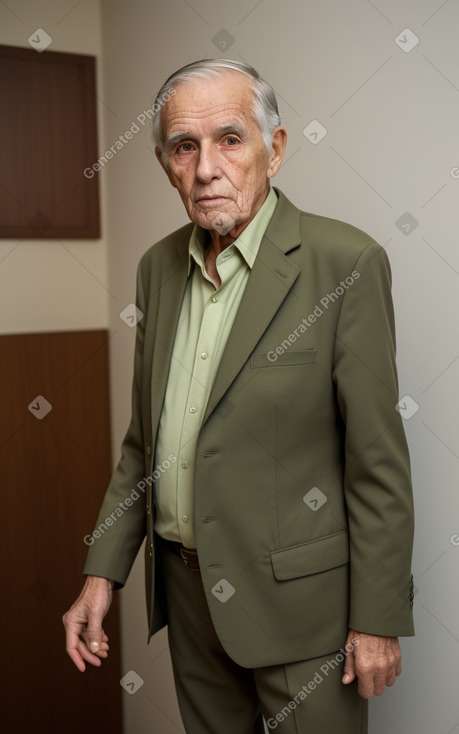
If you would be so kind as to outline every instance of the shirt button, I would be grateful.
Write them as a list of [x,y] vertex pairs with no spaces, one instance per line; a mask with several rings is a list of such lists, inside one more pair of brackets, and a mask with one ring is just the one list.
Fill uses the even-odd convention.
[[217,299],[214,295],[211,299],[212,302],[215,303],[217,302]]
[[191,408],[190,406],[189,412],[194,414],[195,412],[196,414],[196,409],[197,411],[196,407],[192,406]]
[[201,357],[203,360],[207,359],[208,355],[207,352],[203,352],[202,354],[201,352]]
[[181,463],[181,467],[184,469],[186,469],[188,466],[188,462],[186,461],[182,461]]
[[183,522],[186,523],[187,523],[189,518],[187,517],[189,516],[185,515],[182,518]]

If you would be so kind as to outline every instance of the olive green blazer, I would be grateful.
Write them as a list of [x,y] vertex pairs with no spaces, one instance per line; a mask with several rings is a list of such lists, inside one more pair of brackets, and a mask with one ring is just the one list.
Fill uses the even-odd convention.
[[[242,666],[254,667],[285,663],[328,654],[342,646],[349,628],[368,633],[393,636],[413,634],[411,560],[413,533],[413,509],[408,450],[399,411],[390,269],[386,252],[367,235],[345,223],[299,211],[278,189],[279,202],[264,236],[212,388],[198,441],[195,475],[195,528],[202,578],[215,629],[227,653]],[[155,445],[176,329],[187,278],[188,244],[193,224],[186,225],[148,250],[139,262],[136,303],[144,315],[137,327],[131,422],[122,446],[122,455],[105,496],[84,573],[107,577],[123,585],[146,534],[145,563],[149,635],[168,623],[162,600],[161,570],[153,534]]]

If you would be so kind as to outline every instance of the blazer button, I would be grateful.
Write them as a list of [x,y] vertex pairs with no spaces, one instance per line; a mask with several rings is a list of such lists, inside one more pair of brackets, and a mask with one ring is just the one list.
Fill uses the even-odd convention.
[[147,446],[146,449],[146,453],[149,457],[152,453],[152,449],[151,446]]

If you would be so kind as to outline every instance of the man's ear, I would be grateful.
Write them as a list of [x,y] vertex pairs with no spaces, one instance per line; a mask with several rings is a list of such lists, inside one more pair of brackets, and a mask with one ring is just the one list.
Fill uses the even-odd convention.
[[169,168],[164,162],[162,156],[161,150],[157,145],[155,148],[155,153],[158,160],[161,166],[165,172],[171,184],[175,189],[177,187],[176,186],[173,181],[171,175],[170,169]]
[[274,177],[277,173],[282,163],[285,152],[287,140],[287,133],[284,127],[280,126],[275,128],[273,134],[272,147],[270,153],[270,160],[267,174],[269,178]]

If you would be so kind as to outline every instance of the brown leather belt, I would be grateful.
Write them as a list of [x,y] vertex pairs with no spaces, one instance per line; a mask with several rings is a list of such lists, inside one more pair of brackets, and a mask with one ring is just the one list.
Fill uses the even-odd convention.
[[187,568],[193,571],[199,571],[200,569],[199,561],[197,551],[195,550],[185,548],[181,543],[163,539],[162,540],[163,545],[181,558]]

